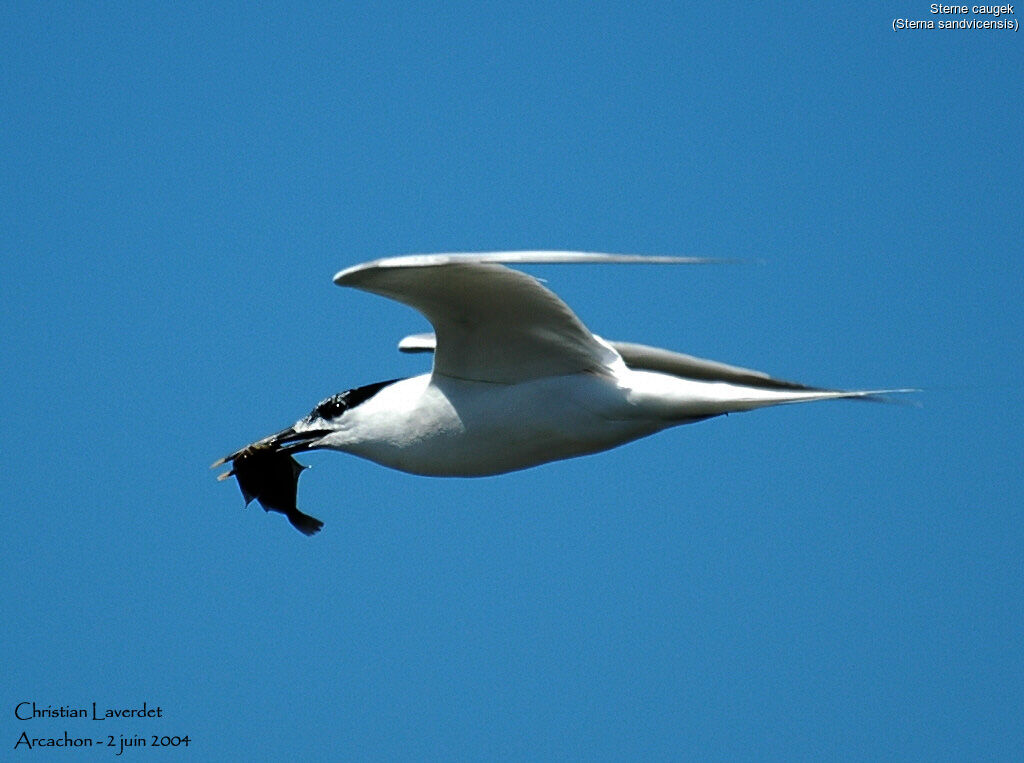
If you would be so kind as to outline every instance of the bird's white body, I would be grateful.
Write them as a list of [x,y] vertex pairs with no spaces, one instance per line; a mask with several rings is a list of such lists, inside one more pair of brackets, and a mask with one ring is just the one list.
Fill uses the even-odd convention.
[[319,440],[320,446],[354,454],[398,470],[430,476],[484,476],[522,469],[546,462],[600,451],[665,428],[669,423],[644,417],[628,401],[628,391],[619,387],[614,377],[584,373],[539,379],[513,385],[497,384],[423,375],[396,382],[350,412],[338,429]]
[[694,259],[556,252],[502,252],[464,255],[417,255],[380,260],[351,267],[337,274],[334,282],[395,299],[421,311],[434,326],[435,334],[408,337],[398,346],[405,351],[435,353],[430,374],[359,388],[328,398],[292,427],[257,442],[218,462],[231,460],[240,485],[247,500],[257,498],[266,509],[285,513],[296,527],[310,535],[322,524],[298,511],[294,503],[297,478],[302,468],[290,455],[305,450],[326,448],[350,453],[405,472],[434,476],[480,476],[497,474],[605,450],[664,429],[718,415],[774,405],[827,399],[872,397],[880,391],[827,390],[774,379],[766,374],[638,344],[607,342],[592,334],[566,304],[534,278],[500,264],[510,262],[699,262]]
[[[606,374],[589,372],[537,379],[515,384],[492,384],[427,374],[395,382],[342,417],[337,429],[318,440],[318,446],[356,455],[397,470],[429,476],[480,476],[504,473],[552,461],[599,452],[671,427],[721,414],[788,402],[835,397],[834,393],[795,394],[789,391],[766,391],[718,382],[693,381],[655,372],[633,370],[620,363]],[[296,431],[318,426],[313,422],[297,422]]]

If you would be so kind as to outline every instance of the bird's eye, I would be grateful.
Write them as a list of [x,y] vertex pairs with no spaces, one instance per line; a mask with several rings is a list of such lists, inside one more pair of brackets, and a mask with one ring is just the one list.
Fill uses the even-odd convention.
[[332,419],[338,416],[348,408],[345,393],[340,393],[324,400],[317,405],[310,414],[308,418],[312,419],[319,418],[326,420]]

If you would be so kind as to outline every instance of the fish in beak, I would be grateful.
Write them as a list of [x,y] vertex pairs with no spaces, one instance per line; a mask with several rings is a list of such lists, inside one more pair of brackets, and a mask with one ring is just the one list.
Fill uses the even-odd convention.
[[247,507],[254,498],[268,512],[276,512],[284,514],[295,528],[307,536],[315,535],[323,527],[323,522],[300,511],[296,505],[298,477],[306,467],[295,460],[292,454],[311,449],[316,441],[327,432],[318,430],[298,432],[292,427],[251,444],[240,450],[215,462],[211,469],[230,462],[232,468],[218,476],[219,481],[235,476]]

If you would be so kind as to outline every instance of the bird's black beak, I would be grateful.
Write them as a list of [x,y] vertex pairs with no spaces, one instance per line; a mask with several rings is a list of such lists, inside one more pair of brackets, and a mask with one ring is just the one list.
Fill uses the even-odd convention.
[[291,453],[312,449],[314,442],[326,433],[321,431],[296,432],[295,428],[290,428],[251,444],[240,450],[215,462],[212,468],[231,462],[231,468],[219,476],[219,481],[235,476],[246,504],[256,499],[267,512],[273,511],[284,514],[295,528],[307,536],[315,534],[322,528],[323,522],[298,510],[296,504],[298,477],[306,467],[295,460]]

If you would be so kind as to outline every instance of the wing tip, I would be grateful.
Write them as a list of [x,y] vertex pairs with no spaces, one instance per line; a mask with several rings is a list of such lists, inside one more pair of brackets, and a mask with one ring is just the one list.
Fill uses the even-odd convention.
[[407,336],[401,339],[398,344],[399,351],[405,353],[429,353],[434,351],[436,346],[436,336],[432,333],[422,333]]
[[890,389],[871,390],[859,392],[856,398],[865,401],[908,406],[915,408],[922,408],[923,406],[920,401],[903,397],[903,395],[914,394],[923,392],[924,390],[920,388],[894,388]]

